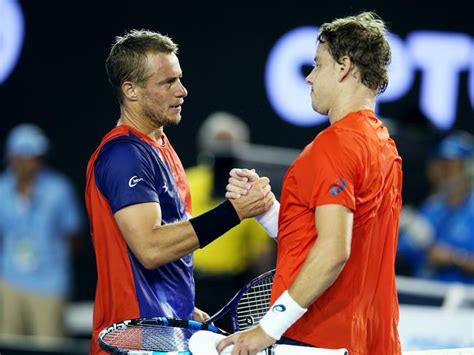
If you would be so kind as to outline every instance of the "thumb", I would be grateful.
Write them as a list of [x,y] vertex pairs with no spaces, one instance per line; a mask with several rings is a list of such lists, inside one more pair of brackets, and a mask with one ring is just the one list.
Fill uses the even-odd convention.
[[230,345],[234,343],[233,338],[233,336],[232,335],[223,339],[218,343],[216,348],[218,353],[219,353],[225,348]]

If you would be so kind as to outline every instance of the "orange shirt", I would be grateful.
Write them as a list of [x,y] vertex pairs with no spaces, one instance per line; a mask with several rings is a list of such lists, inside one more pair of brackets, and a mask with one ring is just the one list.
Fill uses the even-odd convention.
[[289,169],[283,183],[279,224],[277,265],[272,295],[272,303],[290,286],[305,260],[317,237],[315,222],[315,207],[330,204],[344,205],[354,212],[351,252],[350,257],[341,273],[332,286],[311,305],[305,315],[296,322],[283,336],[324,348],[347,348],[350,354],[389,355],[401,353],[397,327],[399,315],[394,268],[401,203],[402,176],[401,163],[396,147],[387,130],[371,110],[362,110],[349,114],[320,133],[304,150]]

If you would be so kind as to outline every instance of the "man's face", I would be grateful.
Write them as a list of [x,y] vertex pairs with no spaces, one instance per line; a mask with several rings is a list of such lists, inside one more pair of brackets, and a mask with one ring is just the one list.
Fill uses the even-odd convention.
[[440,159],[436,162],[439,166],[440,178],[443,183],[458,183],[462,178],[466,176],[466,170],[465,161],[462,159]]
[[335,92],[337,80],[336,73],[336,63],[329,51],[326,43],[319,43],[315,57],[315,65],[310,74],[306,77],[306,81],[311,85],[311,94],[312,106],[315,111],[326,116],[331,107]]
[[37,173],[41,166],[41,157],[31,156],[11,155],[9,158],[9,162],[15,174],[19,180],[29,179],[33,177]]
[[148,73],[146,82],[139,88],[140,96],[139,98],[143,115],[151,121],[152,125],[158,128],[164,126],[177,125],[181,119],[181,107],[188,92],[181,82],[182,73],[177,56],[174,54],[157,53],[159,54],[149,54],[147,60]]

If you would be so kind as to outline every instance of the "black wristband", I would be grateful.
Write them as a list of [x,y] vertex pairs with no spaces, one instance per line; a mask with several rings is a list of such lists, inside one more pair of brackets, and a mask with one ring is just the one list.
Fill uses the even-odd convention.
[[230,201],[228,199],[213,209],[189,220],[192,225],[200,243],[200,248],[202,248],[216,239],[232,228],[240,223],[240,219],[235,209]]

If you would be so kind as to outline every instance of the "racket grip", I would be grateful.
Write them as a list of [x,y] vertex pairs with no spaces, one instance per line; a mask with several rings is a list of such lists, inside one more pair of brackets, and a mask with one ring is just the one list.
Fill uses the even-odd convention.
[[348,351],[344,348],[340,349],[329,349],[301,346],[281,344],[276,344],[270,349],[274,352],[267,354],[278,355],[292,355],[296,354],[301,355],[348,355]]

